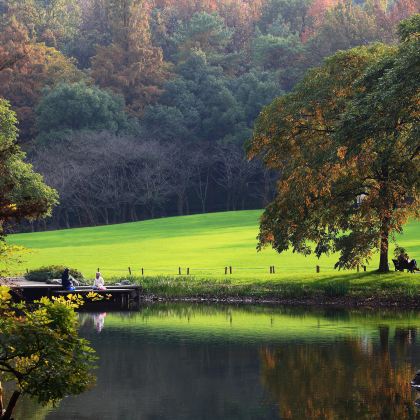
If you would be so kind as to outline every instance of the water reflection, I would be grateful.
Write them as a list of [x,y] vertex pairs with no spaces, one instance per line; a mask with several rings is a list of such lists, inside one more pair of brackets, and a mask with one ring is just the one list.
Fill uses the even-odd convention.
[[[359,419],[405,419],[420,418],[413,403],[413,398],[410,382],[413,376],[414,365],[408,359],[408,346],[412,344],[407,339],[401,340],[401,335],[395,335],[394,343],[384,340],[384,329],[380,327],[380,344],[367,343],[361,338],[339,341],[330,346],[315,344],[303,344],[285,345],[273,348],[265,346],[260,350],[262,368],[261,375],[262,384],[270,391],[271,396],[278,404],[280,418],[291,419],[299,418],[336,419],[350,418]],[[410,329],[406,329],[403,337],[408,337]]]
[[81,333],[92,342],[100,357],[97,388],[76,398],[66,398],[57,409],[38,412],[39,417],[15,417],[21,419],[153,419],[414,419],[420,418],[414,402],[417,397],[410,387],[410,382],[420,364],[420,344],[417,339],[420,320],[417,313],[314,310],[264,307],[241,307],[186,305],[151,305],[138,312],[80,314]]
[[95,329],[98,333],[100,333],[104,327],[105,319],[105,318],[107,315],[107,313],[105,311],[104,313],[100,313],[96,314],[93,315],[93,322]]

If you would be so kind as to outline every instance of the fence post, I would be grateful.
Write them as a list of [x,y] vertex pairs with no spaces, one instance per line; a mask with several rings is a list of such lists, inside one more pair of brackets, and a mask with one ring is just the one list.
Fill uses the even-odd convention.
[[97,268],[97,272],[100,272],[100,268]]
[[318,264],[316,267],[316,272],[319,273],[320,273],[320,267]]
[[229,266],[229,269],[231,275],[232,273],[232,266]]
[[367,270],[367,269],[366,265],[363,265],[363,269],[365,273]]
[[274,275],[275,273],[275,266],[272,266],[272,270],[274,271],[272,271]]
[[142,266],[141,271],[143,277],[144,275],[144,269]]
[[225,268],[225,275],[227,275],[227,272],[228,268],[226,266]]
[[178,270],[178,274],[181,275],[181,267],[179,267]]
[[270,274],[272,274],[272,266],[270,266]]
[[357,270],[358,274],[360,271],[360,267],[361,266],[357,265]]
[[132,275],[131,268],[132,267],[128,267],[129,275],[131,276]]
[[188,266],[187,271],[187,275],[190,275],[190,269]]

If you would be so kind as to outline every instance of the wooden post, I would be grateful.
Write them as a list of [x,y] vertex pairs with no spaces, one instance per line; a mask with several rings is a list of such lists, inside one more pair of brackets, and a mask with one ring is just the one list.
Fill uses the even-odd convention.
[[144,275],[144,269],[142,266],[141,271],[143,277]]
[[231,275],[232,273],[232,266],[229,266],[229,269]]
[[132,275],[131,268],[132,267],[128,267],[129,275],[131,276]]
[[366,265],[363,265],[363,269],[365,273],[367,270],[367,269]]
[[97,272],[100,272],[100,268],[97,268]]
[[270,274],[272,274],[272,266],[270,266]]
[[179,267],[178,270],[178,274],[181,275],[181,267]]
[[188,266],[187,271],[187,275],[190,275],[190,269]]
[[357,270],[358,274],[360,271],[360,267],[361,266],[357,265]]
[[316,272],[319,273],[320,273],[320,267],[318,264],[316,267]]
[[272,266],[272,271],[274,275],[275,273],[275,266]]
[[226,266],[225,268],[224,272],[225,270],[225,275],[227,275],[228,268]]

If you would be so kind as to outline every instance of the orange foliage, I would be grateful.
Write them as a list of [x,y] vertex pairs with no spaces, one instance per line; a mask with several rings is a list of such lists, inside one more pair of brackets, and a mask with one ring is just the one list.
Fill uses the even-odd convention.
[[254,32],[256,23],[261,16],[262,8],[265,4],[265,0],[230,0],[222,1],[218,0],[218,12],[224,19],[227,25],[235,29],[234,38],[234,44],[237,49],[243,47],[252,36]]
[[27,139],[34,131],[34,109],[41,95],[42,89],[62,81],[77,81],[81,79],[82,75],[76,68],[72,62],[55,49],[47,47],[43,44],[32,43],[25,27],[12,18],[9,23],[0,34],[0,89],[2,97],[8,99],[17,113],[19,121],[23,122],[20,126],[20,138]]
[[128,111],[139,117],[147,105],[154,102],[161,92],[160,88],[166,76],[166,68],[163,58],[163,54],[161,49],[152,45],[151,40],[149,23],[151,6],[150,2],[146,0],[137,0],[121,6],[111,18],[110,25],[113,29],[113,43],[108,46],[98,48],[97,54],[92,60],[92,75],[98,85],[102,87],[111,89],[118,94],[124,96]]
[[416,0],[397,0],[393,5],[389,12],[389,16],[391,23],[396,24],[401,20],[406,18],[416,13],[420,13],[420,2]]
[[324,19],[325,14],[328,10],[332,9],[338,5],[343,0],[314,0],[309,7],[307,13],[308,17],[312,20],[312,24],[310,29],[307,27],[301,36],[301,40],[304,42],[308,40],[317,30],[322,24]]

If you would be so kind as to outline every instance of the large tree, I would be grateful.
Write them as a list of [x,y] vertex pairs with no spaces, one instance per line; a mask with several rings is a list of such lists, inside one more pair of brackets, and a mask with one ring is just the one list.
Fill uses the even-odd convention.
[[149,21],[150,11],[150,5],[148,0],[107,0],[107,9],[112,37],[112,44],[99,47],[96,55],[92,60],[92,75],[97,84],[124,96],[128,111],[136,116],[140,116],[148,104],[155,102],[161,91],[161,87],[166,75],[166,69],[161,48],[152,46]]
[[42,176],[33,171],[32,165],[24,162],[25,155],[16,143],[17,135],[17,121],[15,115],[7,101],[0,99],[0,240],[3,240],[5,234],[4,229],[7,223],[25,220],[33,220],[44,217],[50,214],[53,206],[56,204],[58,199],[56,191],[44,184]]
[[418,213],[419,166],[418,161],[419,142],[418,129],[419,43],[417,34],[406,38],[398,49],[377,45],[340,52],[326,60],[323,66],[310,71],[299,85],[289,94],[279,98],[263,111],[258,120],[249,155],[262,155],[268,167],[277,170],[280,176],[274,201],[268,205],[262,218],[258,246],[271,244],[279,253],[291,247],[295,251],[307,254],[313,251],[310,243],[314,243],[317,256],[338,250],[341,254],[335,267],[350,268],[369,260],[375,250],[381,250],[380,271],[388,271],[388,238],[394,232],[401,231],[403,224],[411,214]]
[[[402,22],[400,26],[401,45],[396,53],[383,59],[368,69],[360,80],[354,85],[358,93],[346,108],[336,135],[337,144],[345,145],[343,163],[354,169],[356,174],[354,186],[360,191],[361,202],[358,211],[358,219],[364,222],[363,226],[352,228],[353,233],[343,237],[339,248],[348,254],[352,249],[357,247],[362,255],[367,253],[369,247],[376,246],[378,235],[380,236],[380,271],[388,271],[389,236],[394,232],[401,232],[403,225],[410,216],[419,216],[420,158],[420,132],[419,128],[420,116],[420,15],[415,15],[410,19]],[[368,233],[372,238],[372,243],[363,239]]]

